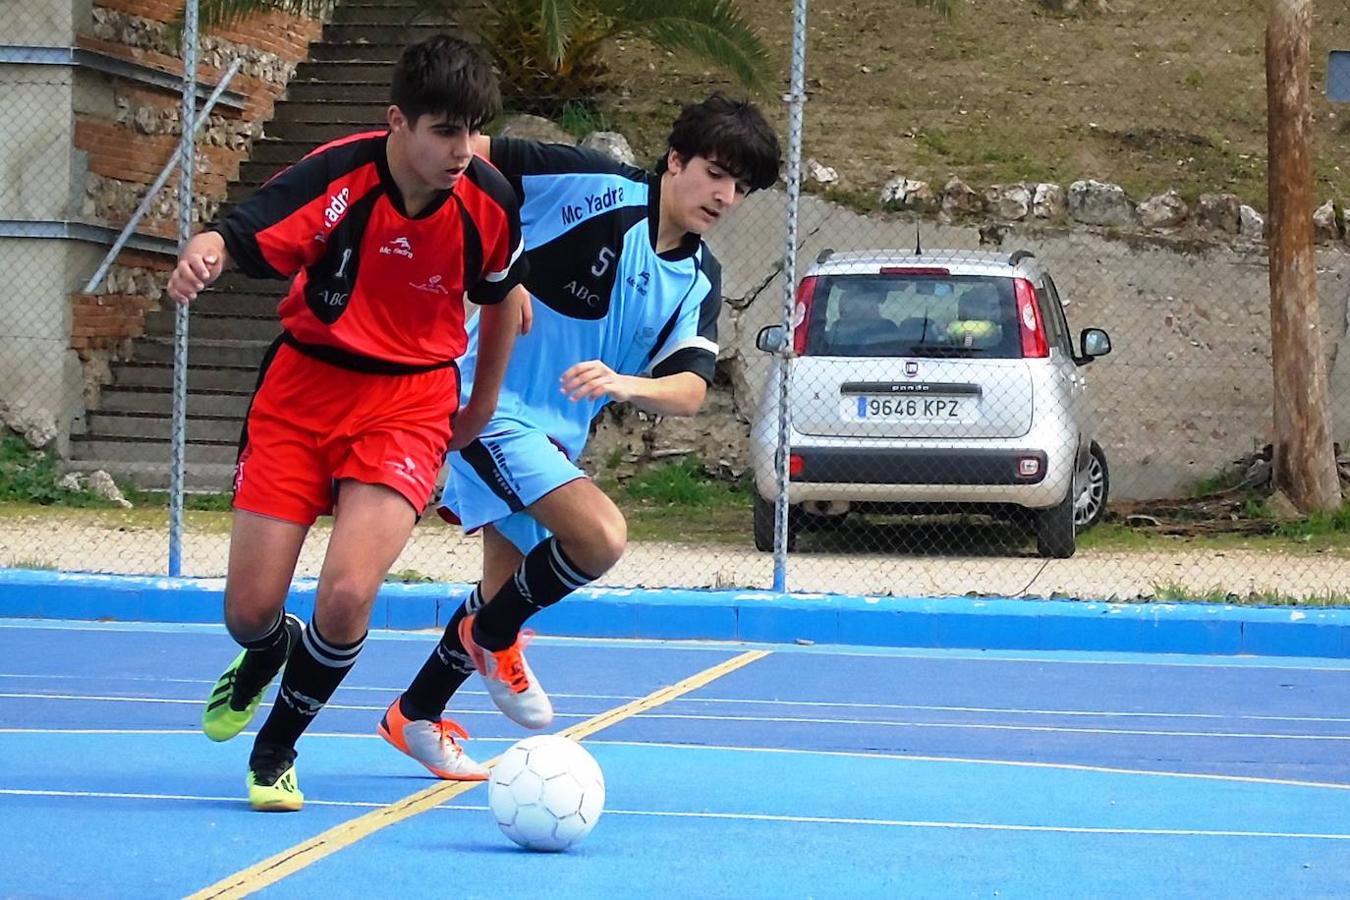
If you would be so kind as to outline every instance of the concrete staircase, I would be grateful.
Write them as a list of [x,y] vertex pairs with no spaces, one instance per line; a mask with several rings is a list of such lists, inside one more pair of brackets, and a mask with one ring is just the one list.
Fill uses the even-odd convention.
[[[341,0],[319,41],[310,44],[309,60],[301,64],[248,160],[241,164],[238,181],[230,185],[226,206],[243,199],[284,166],[294,163],[318,144],[361,130],[383,126],[392,64],[405,44],[443,30],[448,26],[408,25],[414,9],[406,0]],[[229,490],[243,420],[256,382],[258,364],[280,329],[274,310],[288,286],[284,282],[253,280],[231,271],[193,306],[189,327],[186,486],[191,491]],[[136,341],[131,361],[115,364],[98,410],[87,413],[84,433],[72,435],[70,467],[78,472],[103,469],[147,489],[166,488],[169,481],[174,311],[167,307],[146,317],[144,336]]]

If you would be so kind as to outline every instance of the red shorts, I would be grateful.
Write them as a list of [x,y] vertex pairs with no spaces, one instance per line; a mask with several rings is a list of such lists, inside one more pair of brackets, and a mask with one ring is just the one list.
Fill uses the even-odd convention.
[[358,372],[314,359],[283,343],[269,362],[265,362],[243,431],[234,482],[234,508],[307,526],[321,515],[332,513],[336,482],[343,479],[387,486],[402,495],[420,515],[430,499],[452,434],[451,420],[458,407],[459,377],[454,366],[413,374],[389,375]]

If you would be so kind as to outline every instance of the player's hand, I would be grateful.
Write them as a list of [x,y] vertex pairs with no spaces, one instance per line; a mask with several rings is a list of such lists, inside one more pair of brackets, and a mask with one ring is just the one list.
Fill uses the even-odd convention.
[[472,400],[458,411],[453,420],[453,431],[448,450],[456,452],[476,440],[492,416],[494,409],[481,404],[476,406]]
[[523,336],[528,334],[532,327],[533,321],[532,300],[527,291],[520,306],[520,317],[519,334]]
[[573,366],[563,373],[561,380],[562,390],[573,402],[584,399],[592,400],[607,396],[615,402],[626,402],[631,398],[632,394],[630,377],[617,374],[601,360],[591,360]]
[[167,292],[172,299],[181,304],[186,304],[195,299],[201,291],[218,279],[223,271],[226,259],[224,240],[218,232],[206,231],[191,238],[184,247],[168,281]]

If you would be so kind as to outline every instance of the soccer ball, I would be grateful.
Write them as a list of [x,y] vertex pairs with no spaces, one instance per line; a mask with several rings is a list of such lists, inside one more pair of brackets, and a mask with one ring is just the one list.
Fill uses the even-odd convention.
[[521,740],[506,750],[492,770],[488,786],[489,809],[499,827],[514,842],[528,850],[560,852],[577,843],[593,829],[603,809],[605,794],[603,774],[595,760],[579,743],[560,735],[538,735]]

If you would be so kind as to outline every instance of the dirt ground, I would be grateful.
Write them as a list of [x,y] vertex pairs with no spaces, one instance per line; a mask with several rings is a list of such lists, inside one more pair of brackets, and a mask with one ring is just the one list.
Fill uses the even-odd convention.
[[[805,153],[838,170],[840,181],[830,189],[874,197],[882,184],[898,174],[942,184],[955,173],[976,186],[1037,179],[1065,184],[1087,178],[1116,182],[1140,200],[1175,187],[1190,201],[1203,192],[1234,192],[1259,209],[1266,208],[1265,160],[1264,4],[1243,0],[1109,0],[1104,14],[1053,15],[1033,0],[959,0],[951,21],[905,0],[812,0],[808,13]],[[628,135],[642,159],[658,154],[680,101],[735,86],[719,73],[629,40],[607,56],[619,95],[602,106]],[[1344,3],[1318,3],[1314,11],[1312,92],[1318,201],[1350,196],[1350,169],[1339,165],[1350,114],[1325,98],[1325,67],[1329,48],[1350,46],[1350,16]],[[785,134],[786,112],[779,96],[788,85],[793,5],[785,0],[737,0],[746,17],[762,33],[779,79],[761,102]]]
[[[1135,598],[1184,589],[1194,593],[1277,594],[1288,597],[1350,596],[1350,563],[1329,554],[1284,555],[1244,550],[1211,551],[1206,553],[1110,552],[1083,550],[1070,560],[978,555],[899,555],[827,552],[799,552],[789,558],[788,587],[794,591],[941,597],[974,594],[1042,597]],[[14,519],[0,520],[0,563],[11,566],[138,574],[161,574],[167,571],[167,535],[162,529],[99,526],[72,521]],[[729,545],[642,542],[632,544],[621,564],[600,582],[608,586],[766,588],[772,584],[772,556]],[[409,579],[462,582],[474,579],[480,565],[479,541],[437,523],[421,525],[393,570]],[[229,535],[218,530],[189,532],[184,542],[184,575],[223,576]],[[317,576],[327,530],[317,526],[303,555],[299,574]]]

